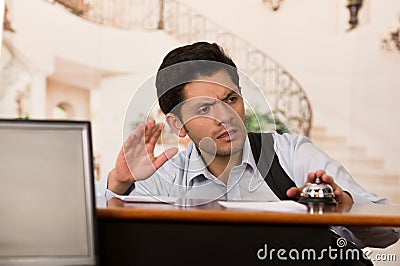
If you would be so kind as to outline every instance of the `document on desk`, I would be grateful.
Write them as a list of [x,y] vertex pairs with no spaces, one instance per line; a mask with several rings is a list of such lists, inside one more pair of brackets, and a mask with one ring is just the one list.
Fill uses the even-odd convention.
[[277,202],[261,202],[239,201],[218,201],[219,204],[228,209],[237,209],[257,211],[274,212],[284,212],[293,213],[291,212],[300,213],[306,213],[308,208],[304,205],[291,200],[284,200]]
[[129,202],[146,203],[174,203],[179,199],[175,197],[155,196],[126,196],[116,195],[115,197],[125,202]]

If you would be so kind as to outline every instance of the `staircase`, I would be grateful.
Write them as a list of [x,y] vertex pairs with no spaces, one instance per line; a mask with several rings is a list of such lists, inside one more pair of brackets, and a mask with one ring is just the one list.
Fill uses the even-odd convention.
[[73,6],[65,4],[70,1],[56,0],[45,0],[55,3],[61,4],[74,14],[86,20],[106,26],[125,30],[140,29],[150,31],[162,30],[183,43],[190,43],[200,40],[216,41],[226,48],[238,65],[246,74],[250,75],[268,97],[272,108],[278,118],[288,126],[291,132],[297,132],[309,136],[321,149],[340,162],[347,168],[355,179],[367,190],[389,198],[394,203],[400,201],[395,198],[395,192],[399,187],[399,178],[398,174],[385,171],[385,163],[383,159],[368,156],[368,152],[365,147],[353,146],[347,143],[346,137],[330,135],[325,128],[318,126],[311,128],[312,120],[311,105],[302,87],[292,75],[273,59],[250,43],[184,4],[184,1],[170,0],[130,0],[112,1],[108,0],[88,1],[79,1]]
[[313,126],[310,137],[314,144],[315,144],[330,156],[340,162],[351,174],[356,181],[364,188],[368,191],[387,198],[389,199],[390,203],[400,204],[400,200],[398,196],[398,192],[400,187],[400,176],[396,173],[385,171],[385,162],[383,158],[377,158],[369,156],[367,148],[360,146],[354,146],[347,143],[347,138],[343,136],[331,135],[324,127],[318,126]]
[[245,75],[249,75],[268,98],[269,104],[276,118],[287,126],[290,132],[302,134],[308,136],[311,128],[312,120],[312,111],[310,102],[304,90],[298,81],[281,65],[272,58],[252,44],[243,39],[184,4],[184,1],[170,0],[124,0],[114,1],[106,0],[86,1],[82,0],[75,2],[64,0],[47,0],[45,1],[61,4],[70,12],[86,20],[106,26],[127,30],[138,29],[151,31],[162,30],[183,43],[192,43],[198,41],[216,42],[223,46],[236,63],[238,67]]
[[[279,118],[284,117],[289,124],[290,130],[309,136],[320,148],[339,161],[348,169],[356,180],[369,191],[387,197],[394,203],[400,201],[394,196],[399,187],[399,174],[386,171],[384,159],[370,157],[366,148],[348,144],[346,137],[330,135],[324,127],[314,126],[310,132],[312,120],[311,106],[303,89],[293,76],[280,65],[262,51],[211,20],[185,5],[184,1],[170,0],[131,0],[111,1],[107,0],[89,1],[76,1],[74,6],[67,6],[69,11],[83,19],[106,26],[127,30],[138,29],[143,29],[154,32],[162,30],[182,42],[191,42],[199,40],[212,40],[220,42],[223,46],[228,48],[229,52],[241,68],[254,79],[267,95],[273,109]],[[56,0],[58,1],[48,0],[45,1],[65,5],[68,1]]]

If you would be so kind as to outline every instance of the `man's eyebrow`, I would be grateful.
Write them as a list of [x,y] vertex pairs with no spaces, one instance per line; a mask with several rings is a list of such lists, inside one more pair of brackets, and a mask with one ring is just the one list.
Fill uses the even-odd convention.
[[227,94],[227,95],[223,97],[225,98],[219,99],[208,97],[204,97],[206,98],[202,100],[201,101],[202,97],[198,97],[201,99],[195,99],[193,104],[190,106],[195,109],[200,107],[204,105],[211,105],[215,104],[217,100],[220,101],[225,101],[230,97],[235,95],[239,95],[237,92],[233,91]]
[[207,98],[202,100],[198,99],[196,99],[198,100],[194,102],[192,106],[195,108],[198,108],[204,105],[211,105],[215,104],[216,100],[216,99]]
[[234,95],[238,95],[239,94],[234,91],[232,91],[226,95],[222,100],[221,98],[221,101],[225,101],[230,97]]

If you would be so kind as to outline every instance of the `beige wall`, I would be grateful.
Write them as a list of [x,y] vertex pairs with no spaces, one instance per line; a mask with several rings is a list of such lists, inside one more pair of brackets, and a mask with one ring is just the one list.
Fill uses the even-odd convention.
[[388,30],[399,23],[400,0],[365,0],[359,15],[360,25],[354,30],[347,32],[349,15],[345,0],[326,0],[322,1],[308,0],[285,0],[279,10],[274,12],[265,6],[261,0],[222,0],[218,1],[208,0],[185,0],[189,6],[220,24],[265,52],[286,68],[303,86],[311,101],[314,115],[314,125],[327,127],[330,133],[346,136],[352,144],[368,147],[369,156],[385,158],[387,169],[399,173],[398,159],[400,155],[400,145],[397,134],[400,130],[400,106],[397,102],[400,97],[400,55],[398,51],[388,52],[381,49],[381,40]]
[[[397,21],[400,4],[399,0],[366,0],[360,12],[360,26],[351,32],[346,32],[348,16],[345,0],[285,0],[278,12],[273,12],[263,5],[261,0],[201,0],[185,0],[186,4],[220,24],[265,52],[282,64],[303,86],[311,101],[314,113],[314,124],[327,127],[330,133],[348,136],[350,142],[367,147],[370,156],[385,158],[388,169],[400,173],[397,161],[400,156],[400,145],[397,140],[400,129],[400,105],[396,103],[400,97],[400,54],[381,51],[380,44],[382,34]],[[163,31],[125,31],[96,25],[75,17],[59,7],[41,0],[23,1],[10,1],[10,17],[17,32],[8,39],[31,69],[40,69],[43,75],[50,75],[54,70],[54,58],[58,57],[102,71],[118,72],[120,76],[110,77],[99,76],[98,86],[89,90],[92,97],[90,105],[93,125],[94,145],[102,156],[105,171],[112,167],[116,152],[122,141],[122,124],[129,97],[157,68],[166,52],[178,45],[177,41]]]
[[67,84],[58,82],[47,78],[46,100],[46,118],[60,118],[62,117],[57,117],[57,113],[55,109],[57,105],[61,105],[66,107],[66,111],[68,112],[68,116],[63,118],[78,120],[88,120],[90,117],[90,94],[89,90],[77,87],[72,86]]

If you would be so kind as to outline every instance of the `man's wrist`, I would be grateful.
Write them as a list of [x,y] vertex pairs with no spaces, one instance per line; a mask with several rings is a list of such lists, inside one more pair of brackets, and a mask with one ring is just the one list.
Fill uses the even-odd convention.
[[122,194],[124,195],[129,195],[135,188],[135,182],[133,182],[129,188]]
[[347,191],[343,191],[344,197],[344,203],[350,205],[350,206],[354,204],[354,202],[353,198],[349,192]]
[[351,199],[353,202],[353,198],[351,194],[349,194],[351,193],[347,191],[343,191],[344,193],[348,195]]
[[130,181],[124,182],[119,181],[117,176],[115,168],[109,173],[108,177],[107,188],[107,189],[119,195],[126,195],[128,194],[135,188],[134,181]]

